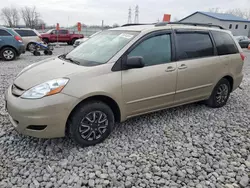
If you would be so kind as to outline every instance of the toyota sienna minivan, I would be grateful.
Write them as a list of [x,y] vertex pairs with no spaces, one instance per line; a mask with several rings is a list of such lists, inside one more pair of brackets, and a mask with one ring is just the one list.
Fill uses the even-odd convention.
[[241,48],[230,32],[212,25],[169,23],[160,23],[149,25],[129,25],[104,31],[94,36],[69,53],[30,65],[21,71],[6,92],[6,107],[11,121],[17,131],[23,134],[41,138],[54,138],[68,135],[81,146],[90,146],[101,142],[109,136],[116,122],[122,122],[131,117],[185,104],[200,101],[204,101],[209,107],[216,108],[223,107],[227,102],[230,95],[241,83],[243,76],[242,71],[244,59]]

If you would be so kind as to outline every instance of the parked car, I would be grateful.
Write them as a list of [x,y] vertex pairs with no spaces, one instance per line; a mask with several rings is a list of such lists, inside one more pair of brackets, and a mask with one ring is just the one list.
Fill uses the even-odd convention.
[[113,130],[115,122],[121,122],[135,116],[198,101],[205,101],[206,105],[213,108],[223,107],[227,102],[231,93],[241,84],[243,76],[242,71],[244,60],[244,56],[238,43],[227,30],[212,28],[213,25],[202,26],[182,24],[159,23],[155,25],[142,25],[122,27],[104,31],[91,38],[69,53],[34,64],[22,70],[9,88],[6,95],[6,106],[10,116],[10,120],[14,126],[20,133],[41,138],[53,138],[68,135],[81,146],[90,146],[101,142],[107,138]]
[[62,29],[58,31],[56,30],[50,30],[43,34],[41,34],[42,38],[42,40],[46,43],[60,42],[66,42],[70,45],[73,45],[76,39],[84,38],[85,37],[81,34],[71,34],[69,30]]
[[237,36],[235,37],[239,44],[240,44],[241,48],[248,48],[248,47],[250,43],[250,39],[246,36]]
[[0,30],[0,56],[3,60],[8,61],[10,61],[16,59],[16,57],[22,55],[20,54],[25,53],[25,46],[22,39],[14,30],[9,28],[1,27]]
[[74,42],[73,47],[75,48],[89,39],[90,38],[80,38],[82,39],[78,39]]
[[97,32],[92,35],[88,38],[84,37],[86,38],[78,39],[76,40],[73,45],[74,48],[78,46],[86,41],[90,38],[100,33],[101,32],[103,31],[98,31],[100,32]]
[[42,42],[41,37],[41,36],[38,31],[34,30],[36,29],[22,28],[15,28],[14,30],[21,36],[25,45],[25,49],[30,51],[34,50],[35,44],[35,42]]

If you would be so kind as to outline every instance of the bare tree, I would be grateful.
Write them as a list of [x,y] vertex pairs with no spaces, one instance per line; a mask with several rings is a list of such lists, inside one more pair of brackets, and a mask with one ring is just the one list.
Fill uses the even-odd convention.
[[119,24],[115,23],[114,23],[112,27],[114,28],[119,27]]
[[2,8],[1,11],[1,16],[7,26],[12,27],[16,27],[18,24],[20,19],[19,14],[17,9],[13,7],[4,7],[6,8]]
[[32,29],[36,27],[37,27],[37,26],[39,22],[40,15],[37,11],[35,6],[31,8],[29,7],[25,7],[21,9],[21,14],[24,22],[26,26],[27,27],[32,28]]
[[246,10],[242,9],[236,8],[238,9],[233,9],[226,11],[226,13],[236,15],[234,16],[238,16],[246,19],[250,19],[250,9],[244,9]]
[[221,13],[223,12],[219,9],[221,8],[216,7],[218,8],[211,8],[210,7],[209,12],[217,13]]

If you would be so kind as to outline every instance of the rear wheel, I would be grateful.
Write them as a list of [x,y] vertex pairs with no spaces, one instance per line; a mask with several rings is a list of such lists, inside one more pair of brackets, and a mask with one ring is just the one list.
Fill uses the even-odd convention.
[[93,101],[85,103],[84,103],[79,106],[73,113],[69,119],[68,124],[69,136],[77,143],[82,147],[87,146],[91,146],[99,143],[103,141],[109,136],[112,131],[114,124],[114,115],[110,107],[104,103],[99,101]]
[[74,44],[77,39],[72,39],[71,44],[72,46]]
[[3,60],[7,61],[11,61],[15,59],[17,55],[16,51],[12,48],[8,47],[4,48],[3,48],[0,53],[1,53],[1,58],[2,56]]
[[220,80],[215,87],[210,97],[206,102],[207,106],[214,108],[219,108],[225,106],[227,102],[230,95],[231,87],[229,81],[226,79],[224,78]]
[[34,52],[36,45],[35,47],[35,43],[29,43],[27,46],[27,50],[32,52],[33,50]]

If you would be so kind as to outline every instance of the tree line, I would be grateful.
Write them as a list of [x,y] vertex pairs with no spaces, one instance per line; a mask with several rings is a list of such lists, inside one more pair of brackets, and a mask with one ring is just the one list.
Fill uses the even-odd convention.
[[19,9],[18,9],[14,7],[6,7],[1,9],[1,11],[0,15],[6,26],[11,27],[18,27],[21,19],[22,19],[26,27],[34,29],[41,29],[43,24],[45,24],[41,17],[40,13],[37,10],[35,6],[31,7],[27,7],[26,5],[26,7]]
[[224,11],[219,8],[213,8],[209,9],[210,12],[219,13],[225,13],[230,14],[244,18],[250,20],[250,9],[239,9],[241,8],[232,9],[225,11]]

